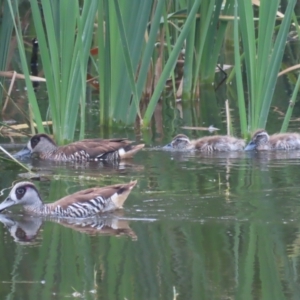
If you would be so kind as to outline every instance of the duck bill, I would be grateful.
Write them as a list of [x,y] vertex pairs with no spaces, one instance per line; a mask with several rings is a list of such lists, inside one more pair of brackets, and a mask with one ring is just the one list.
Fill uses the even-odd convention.
[[174,149],[173,148],[171,144],[171,143],[168,144],[163,147],[163,149],[168,150]]
[[13,200],[9,197],[5,199],[0,205],[0,212],[1,212],[7,208],[14,205],[15,204]]
[[251,141],[245,148],[244,150],[247,151],[251,151],[256,149],[256,144],[255,143]]
[[31,153],[30,149],[26,146],[18,152],[13,155],[13,157],[17,159],[21,159],[27,157],[29,157]]

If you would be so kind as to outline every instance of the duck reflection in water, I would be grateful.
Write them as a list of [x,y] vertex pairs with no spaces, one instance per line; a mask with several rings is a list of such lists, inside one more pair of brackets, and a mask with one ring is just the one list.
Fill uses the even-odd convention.
[[131,229],[127,220],[121,218],[121,212],[118,214],[108,214],[107,216],[90,218],[82,220],[76,219],[51,218],[47,217],[34,217],[27,215],[22,216],[18,215],[12,215],[0,214],[0,221],[7,229],[15,242],[23,244],[33,244],[38,243],[39,236],[39,232],[41,229],[44,222],[50,221],[79,232],[93,236],[101,235],[106,236],[113,236],[118,237],[125,236],[129,237],[133,240],[138,240],[135,232]]
[[138,172],[144,170],[144,166],[135,162],[127,160],[121,161],[102,161],[96,162],[92,161],[82,162],[68,162],[54,161],[35,159],[29,159],[26,163],[32,167],[38,170],[42,170],[44,172],[53,173],[53,170],[65,171],[66,170],[74,170],[83,171],[85,175],[96,174],[98,175],[100,171],[102,175],[103,174],[118,174],[121,172],[127,173],[127,172],[132,170]]

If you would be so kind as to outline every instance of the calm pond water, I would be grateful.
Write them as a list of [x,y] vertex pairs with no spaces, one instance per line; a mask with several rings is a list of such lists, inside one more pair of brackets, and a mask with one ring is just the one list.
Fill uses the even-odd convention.
[[[0,257],[0,299],[63,299],[69,297],[90,299],[299,299],[300,289],[300,266],[299,262],[300,248],[300,200],[300,152],[246,153],[225,153],[213,154],[164,152],[159,148],[147,147],[132,160],[118,166],[104,166],[97,164],[72,164],[44,162],[32,158],[26,164],[50,180],[36,182],[45,202],[51,202],[70,193],[93,186],[138,180],[138,184],[125,203],[124,212],[110,214],[84,222],[65,222],[58,220],[46,220],[26,216],[17,208],[0,215]],[[2,188],[8,188],[23,170],[9,163],[0,165],[1,174],[0,181]],[[5,190],[2,199],[9,193]]]

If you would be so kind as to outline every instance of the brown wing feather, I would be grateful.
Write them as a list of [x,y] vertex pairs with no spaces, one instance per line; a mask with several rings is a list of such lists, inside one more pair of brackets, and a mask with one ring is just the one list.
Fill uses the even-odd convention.
[[88,142],[105,143],[111,142],[120,143],[124,144],[122,143],[130,144],[133,142],[131,141],[126,138],[120,138],[106,139],[96,138],[94,139],[86,139],[76,142],[73,143],[84,142],[84,143]]
[[117,192],[121,194],[126,190],[128,190],[133,187],[136,183],[136,181],[134,181],[127,184],[117,184],[109,186],[103,187],[97,187],[79,191],[73,194],[64,197],[51,204],[52,207],[60,206],[63,208],[65,208],[70,205],[74,203],[77,203],[86,202],[98,196],[100,196],[106,199],[111,197],[113,194],[117,193]]
[[59,147],[59,151],[60,151],[68,155],[81,151],[84,151],[89,154],[90,158],[92,159],[97,157],[105,153],[117,151],[121,148],[123,148],[128,145],[132,143],[132,142],[126,139],[87,139],[81,141],[75,142],[65,146]]

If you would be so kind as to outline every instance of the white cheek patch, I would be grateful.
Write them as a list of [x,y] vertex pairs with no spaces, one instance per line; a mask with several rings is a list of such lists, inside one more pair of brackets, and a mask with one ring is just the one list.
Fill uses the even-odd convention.
[[27,148],[32,151],[31,142],[31,140],[29,140],[27,144]]

